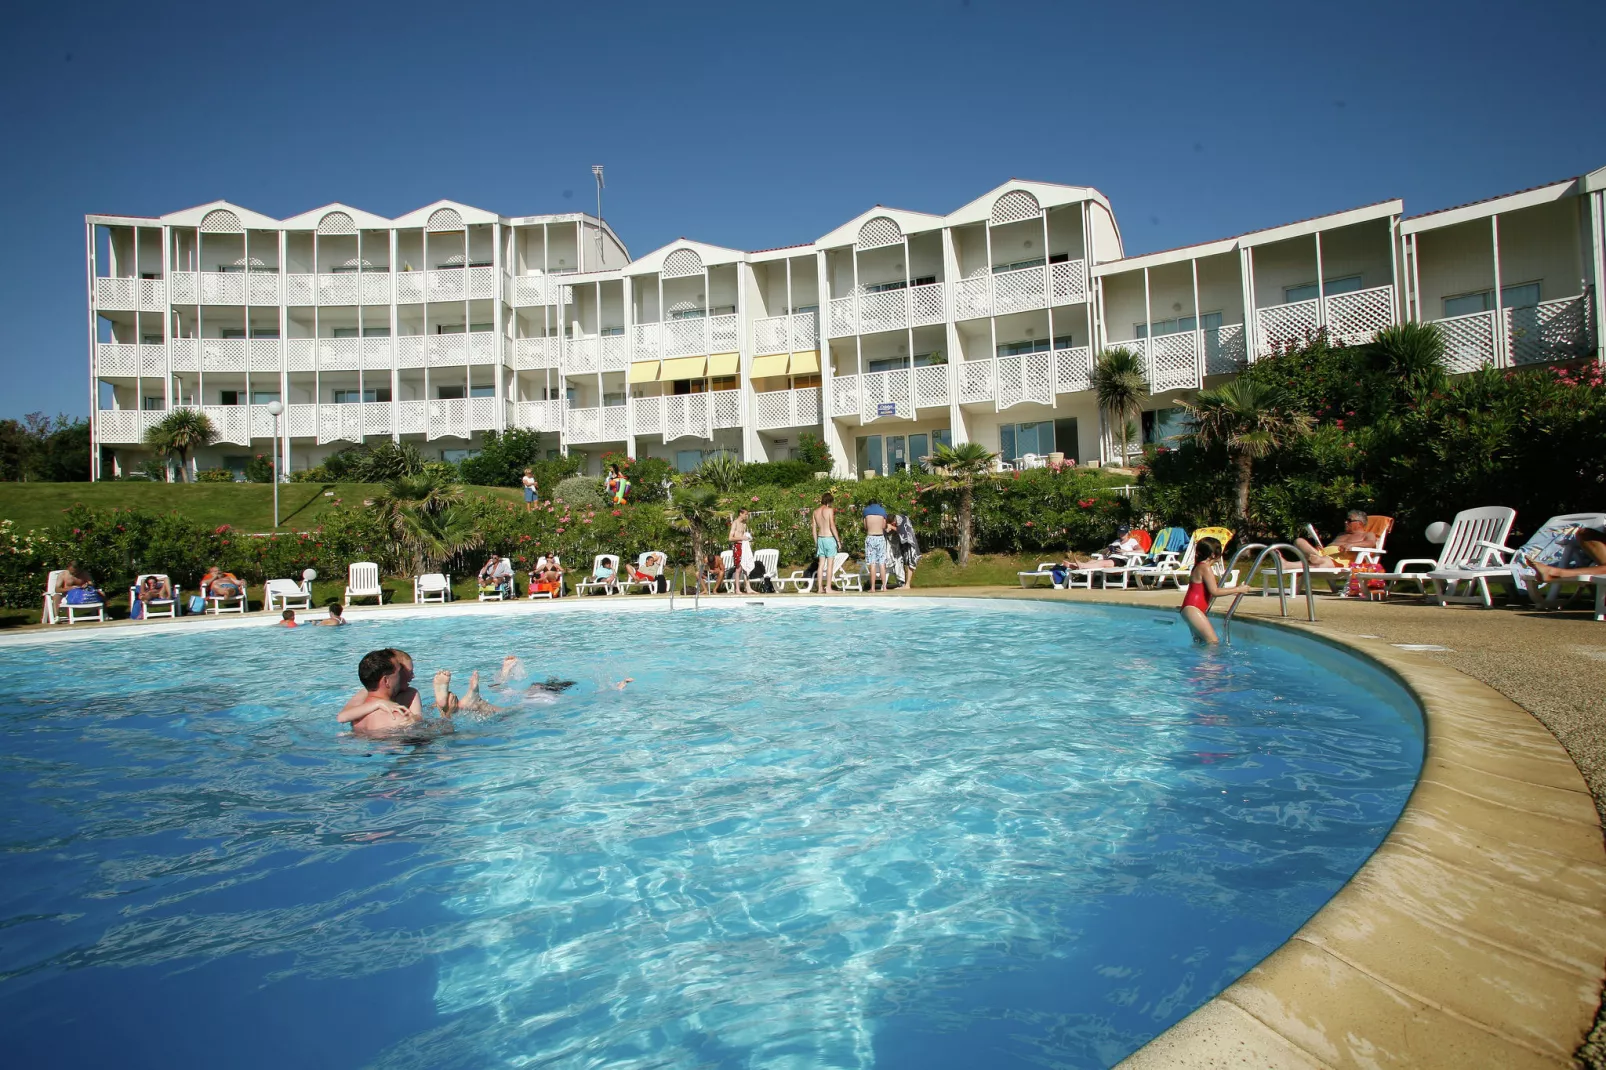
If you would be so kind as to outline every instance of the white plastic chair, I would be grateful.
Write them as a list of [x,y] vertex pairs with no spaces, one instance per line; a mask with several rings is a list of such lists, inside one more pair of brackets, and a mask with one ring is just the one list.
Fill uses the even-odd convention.
[[130,588],[130,606],[131,606],[145,580],[149,578],[156,578],[168,583],[171,595],[169,599],[142,600],[144,608],[142,620],[157,617],[176,618],[181,600],[181,590],[178,586],[172,585],[167,574],[139,574]]
[[755,562],[763,566],[764,572],[764,579],[768,580],[773,588],[778,592],[779,549],[768,548],[754,551],[753,556]]
[[237,613],[242,615],[246,612],[248,590],[242,582],[237,595],[216,595],[211,589],[211,582],[203,580],[199,591],[204,603],[203,614],[221,615],[225,613]]
[[516,581],[516,574],[497,584],[490,590],[481,585],[478,591],[478,601],[483,602],[493,601],[498,602],[507,600],[514,597],[513,585]]
[[1053,580],[1052,568],[1057,562],[1040,562],[1034,571],[1019,571],[1017,575],[1022,588],[1027,589],[1037,585],[1038,580],[1047,579],[1052,587],[1058,589],[1062,586]]
[[1396,583],[1412,583],[1430,604],[1469,603],[1480,602],[1487,607],[1492,605],[1487,576],[1470,577],[1465,582],[1465,591],[1461,582],[1432,579],[1431,574],[1468,570],[1485,570],[1514,551],[1504,545],[1515,517],[1515,510],[1508,507],[1481,507],[1456,514],[1438,559],[1408,559],[1395,562],[1393,571],[1365,574],[1368,581],[1384,581],[1386,590],[1392,590]]
[[431,573],[415,576],[413,580],[414,604],[424,604],[430,602],[437,602],[443,604],[450,600],[451,585],[449,576],[442,573]]
[[47,624],[66,623],[70,624],[75,623],[80,619],[104,622],[104,600],[82,605],[63,604],[58,608],[57,601],[61,595],[61,577],[65,575],[66,570],[54,570],[49,573],[47,579],[47,589],[44,595],[44,611],[41,622]]
[[[667,555],[659,551],[647,551],[639,555],[631,575],[618,578],[617,585],[621,592],[627,592],[632,589],[639,588],[652,594],[656,589],[656,580],[661,577],[667,561]],[[639,572],[649,577],[645,580],[636,579],[633,573]]]
[[354,598],[374,597],[379,605],[383,605],[383,590],[380,584],[379,570],[376,563],[368,562],[359,562],[348,565],[348,582],[344,596],[344,604],[349,606]]
[[264,610],[270,612],[276,609],[296,608],[311,609],[311,593],[309,584],[291,579],[271,579],[264,583]]
[[[594,557],[593,568],[590,575],[575,586],[576,595],[582,595],[592,591],[601,590],[605,595],[615,593],[619,590],[618,575],[620,560],[619,556],[614,554],[599,554]],[[610,575],[605,579],[597,578],[599,570],[604,570]]]
[[849,556],[846,552],[839,552],[833,560],[830,584],[845,592],[851,590],[863,593],[862,577],[861,573],[850,573],[844,569]]

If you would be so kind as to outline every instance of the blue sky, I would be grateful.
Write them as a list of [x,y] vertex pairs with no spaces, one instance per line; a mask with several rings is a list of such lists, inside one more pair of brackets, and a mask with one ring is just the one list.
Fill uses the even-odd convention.
[[511,215],[591,209],[590,164],[606,164],[605,214],[637,256],[681,235],[749,250],[809,241],[876,203],[946,213],[1012,176],[1095,186],[1112,199],[1129,253],[1174,246],[1399,196],[1412,214],[1566,177],[1606,164],[1606,94],[1600,64],[1606,29],[1598,0],[1554,3],[1136,4],[937,2],[914,4],[511,4],[35,5],[9,13],[0,126],[10,165],[0,170],[0,308],[0,418],[38,409],[84,414],[89,406],[82,217],[86,212],[156,215],[221,197],[278,218],[337,200],[389,216],[444,197]]

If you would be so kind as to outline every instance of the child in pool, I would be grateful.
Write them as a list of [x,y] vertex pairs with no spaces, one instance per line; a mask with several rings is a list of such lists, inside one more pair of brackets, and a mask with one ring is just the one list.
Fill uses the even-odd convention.
[[1207,617],[1211,604],[1220,593],[1212,563],[1221,558],[1223,550],[1218,540],[1210,537],[1199,538],[1195,553],[1195,563],[1190,573],[1188,586],[1180,612],[1198,642],[1216,645],[1218,639]]

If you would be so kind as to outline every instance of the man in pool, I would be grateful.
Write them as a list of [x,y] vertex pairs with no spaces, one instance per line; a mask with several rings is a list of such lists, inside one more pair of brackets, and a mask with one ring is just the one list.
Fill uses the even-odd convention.
[[[408,653],[392,648],[385,648],[367,653],[359,662],[358,673],[363,690],[351,698],[339,712],[338,722],[351,724],[354,734],[368,736],[392,735],[423,721],[420,695],[412,686],[413,662]],[[443,709],[443,718],[451,715]]]

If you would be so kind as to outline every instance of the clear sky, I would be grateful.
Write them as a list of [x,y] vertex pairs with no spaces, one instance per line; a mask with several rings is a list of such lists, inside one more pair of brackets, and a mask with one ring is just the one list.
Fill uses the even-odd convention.
[[38,409],[84,415],[89,405],[83,214],[93,212],[155,215],[222,198],[278,218],[339,200],[389,217],[444,197],[509,215],[594,209],[590,165],[606,164],[605,215],[637,256],[681,235],[745,250],[808,242],[875,204],[946,213],[1012,176],[1094,186],[1111,198],[1129,253],[1219,237],[1398,196],[1412,214],[1568,177],[1606,164],[1606,18],[1600,0],[1507,4],[1353,0],[1349,4],[1015,3],[969,0],[860,3],[513,3],[33,4],[10,9],[0,81],[0,136],[9,152],[1,173],[0,418]]

